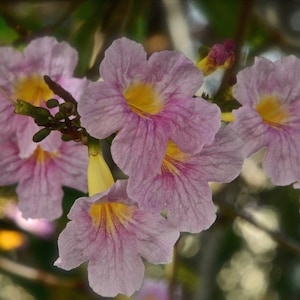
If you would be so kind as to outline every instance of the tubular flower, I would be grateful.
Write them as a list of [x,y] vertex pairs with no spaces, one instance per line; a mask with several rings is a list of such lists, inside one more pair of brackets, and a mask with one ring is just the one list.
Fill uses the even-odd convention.
[[19,207],[22,213],[25,218],[44,218],[50,220],[60,217],[62,213],[62,209],[61,204],[63,196],[62,186],[66,186],[83,191],[87,190],[86,178],[87,162],[86,147],[72,142],[65,143],[61,143],[60,147],[54,152],[45,151],[39,144],[29,158],[20,158],[20,153],[17,143],[12,139],[1,143],[0,160],[0,185],[8,185],[18,183],[16,190],[19,201]]
[[219,130],[212,144],[204,146],[200,152],[193,155],[182,152],[179,148],[173,141],[169,141],[160,171],[154,176],[147,176],[142,178],[134,177],[129,177],[128,190],[129,196],[139,202],[139,206],[146,209],[151,209],[159,212],[166,209],[167,217],[170,223],[180,231],[184,231],[196,233],[206,229],[211,226],[215,219],[215,207],[212,201],[212,194],[208,184],[209,181],[222,182],[229,182],[239,175],[243,162],[244,156],[241,150],[242,143],[233,130],[227,127]]
[[235,46],[233,41],[229,40],[225,40],[223,44],[216,44],[211,47],[207,55],[196,63],[196,66],[203,72],[204,76],[208,76],[219,68],[224,68],[224,69],[228,68],[233,64],[235,57],[234,48]]
[[[33,135],[39,130],[33,119],[26,116],[20,115],[14,113],[16,100],[20,99],[36,106],[45,106],[45,101],[55,96],[43,79],[44,74],[49,76],[49,77],[71,93],[75,99],[79,97],[89,82],[85,79],[81,79],[73,78],[73,72],[77,63],[78,57],[77,51],[64,42],[59,42],[50,37],[42,37],[32,41],[25,47],[22,53],[10,47],[0,47],[0,130],[3,138],[9,137],[16,134],[20,151],[19,154],[21,158],[27,158],[31,156],[36,149],[36,145],[32,140]],[[52,152],[57,150],[61,143],[60,138],[55,138],[51,136],[40,143],[44,150]]]
[[[118,131],[111,148],[113,159],[127,175],[151,173],[155,174],[160,167],[166,148],[169,139],[174,140],[185,152],[194,153],[200,151],[204,144],[211,142],[220,125],[220,113],[217,106],[192,97],[202,83],[203,77],[197,67],[181,53],[174,51],[163,51],[153,54],[147,61],[146,54],[141,45],[125,38],[121,38],[113,42],[106,52],[100,67],[100,73],[103,80],[90,84],[79,101],[78,110],[81,116],[82,124],[92,136],[101,139],[105,138]],[[197,117],[193,114],[197,100],[202,109]]]
[[91,288],[100,295],[107,297],[113,297],[120,293],[130,295],[140,288],[144,273],[143,257],[154,264],[171,262],[173,246],[179,236],[179,232],[170,227],[164,218],[147,210],[139,209],[135,202],[129,199],[126,192],[127,181],[117,181],[110,189],[94,195],[77,199],[68,215],[70,221],[60,235],[58,240],[59,256],[54,265],[67,270],[75,268],[84,262],[88,260],[88,277]]
[[300,88],[298,83],[298,79],[300,74],[300,60],[294,56],[289,56],[273,62],[263,58],[256,58],[254,65],[239,72],[237,76],[237,82],[233,90],[233,95],[243,106],[233,112],[235,119],[232,126],[244,142],[244,147],[247,157],[261,149],[266,147],[266,153],[262,164],[264,169],[275,185],[287,185],[295,182],[295,187],[299,187],[300,173],[299,164],[300,166]]

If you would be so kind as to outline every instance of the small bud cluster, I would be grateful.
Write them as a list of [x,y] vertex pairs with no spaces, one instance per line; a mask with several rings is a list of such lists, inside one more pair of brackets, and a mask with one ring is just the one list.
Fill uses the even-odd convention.
[[[35,106],[19,98],[16,103],[15,112],[22,115],[26,115],[32,117],[37,125],[44,127],[34,134],[33,139],[34,142],[39,142],[46,138],[53,130],[61,131],[63,141],[68,141],[72,140],[86,144],[87,135],[85,129],[82,128],[80,122],[80,117],[77,111],[77,103],[70,93],[65,90],[57,83],[53,81],[50,77],[45,75],[44,79],[46,83],[53,92],[66,102],[61,103],[56,99],[50,99],[46,101],[46,106],[47,108]],[[48,109],[55,109],[55,108],[59,110],[53,115]]]

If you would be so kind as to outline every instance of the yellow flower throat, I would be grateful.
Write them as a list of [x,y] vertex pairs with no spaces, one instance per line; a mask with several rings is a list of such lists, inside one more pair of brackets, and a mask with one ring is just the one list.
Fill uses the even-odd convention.
[[124,91],[123,95],[128,104],[132,111],[141,116],[154,115],[158,114],[163,108],[163,104],[158,94],[154,88],[153,85],[141,82],[137,82],[132,84]]
[[288,109],[287,108],[283,102],[278,99],[278,97],[270,95],[271,96],[266,96],[262,98],[258,104],[256,106],[256,110],[261,117],[264,123],[265,123],[273,127],[278,127],[287,123],[289,115]]
[[26,77],[22,77],[16,81],[15,86],[15,92],[14,96],[15,100],[18,99],[23,100],[35,106],[41,106],[41,103],[53,97],[53,92],[52,92],[44,81],[42,77],[38,75],[33,75]]

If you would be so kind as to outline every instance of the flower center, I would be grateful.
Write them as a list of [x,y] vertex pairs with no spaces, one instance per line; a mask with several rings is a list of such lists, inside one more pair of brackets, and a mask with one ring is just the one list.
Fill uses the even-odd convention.
[[166,153],[162,163],[161,169],[161,173],[167,173],[178,174],[180,166],[187,160],[188,156],[188,155],[180,150],[174,142],[170,141],[169,141],[167,145]]
[[55,157],[59,154],[55,152],[51,152],[43,150],[41,146],[39,144],[33,153],[32,156],[35,160],[37,162],[41,164],[44,164],[47,159]]
[[91,207],[89,213],[92,219],[94,226],[98,228],[105,228],[107,232],[111,233],[115,231],[119,226],[123,226],[132,219],[133,207],[130,207],[125,204],[121,203],[94,203]]
[[256,110],[261,117],[265,123],[273,127],[279,127],[280,125],[284,125],[287,121],[289,115],[286,107],[276,96],[270,95],[271,96],[266,96],[262,98],[258,104],[256,106]]
[[126,100],[132,111],[136,113],[141,116],[154,115],[159,113],[163,109],[163,104],[159,96],[153,86],[153,85],[140,82],[137,82],[132,84],[125,90],[123,94]]
[[53,92],[52,92],[44,81],[42,77],[37,75],[33,75],[28,77],[23,77],[19,79],[18,80],[15,85],[15,96],[14,94],[15,99],[20,99],[30,103],[33,105],[37,106],[41,106],[41,102],[49,99],[53,96]]

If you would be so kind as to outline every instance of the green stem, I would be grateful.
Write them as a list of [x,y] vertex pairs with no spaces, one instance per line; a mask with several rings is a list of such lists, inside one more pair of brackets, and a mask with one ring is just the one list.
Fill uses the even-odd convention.
[[179,262],[178,245],[179,239],[174,246],[173,254],[173,258],[171,275],[169,280],[168,293],[168,300],[175,300],[177,296],[176,294],[177,286],[177,277]]

